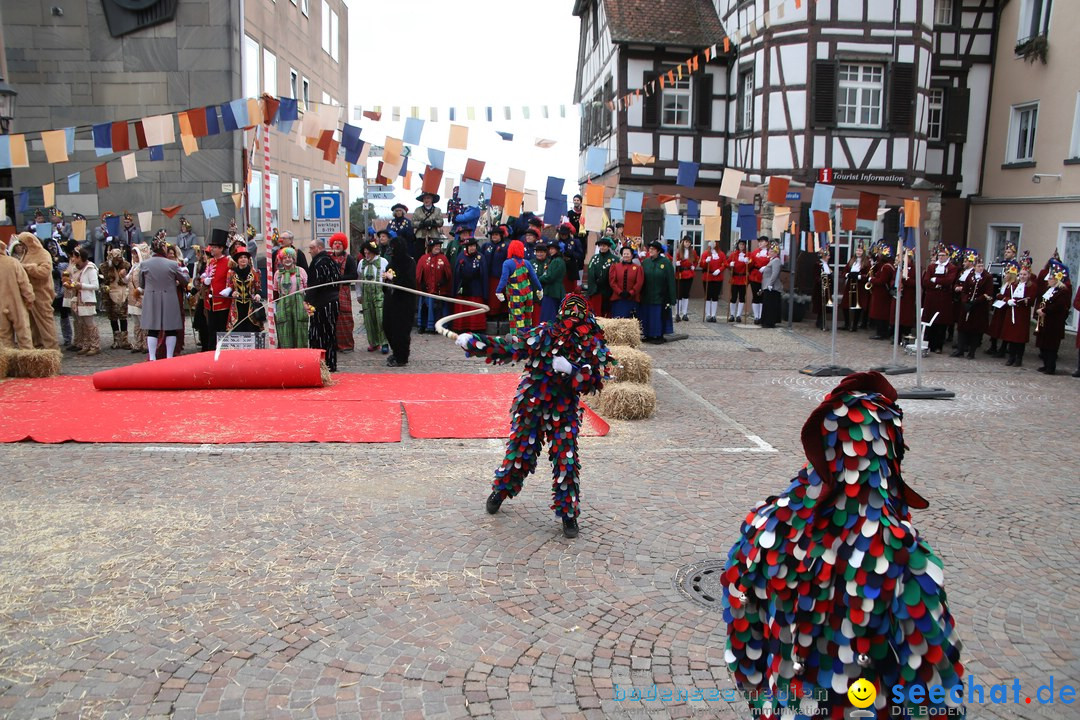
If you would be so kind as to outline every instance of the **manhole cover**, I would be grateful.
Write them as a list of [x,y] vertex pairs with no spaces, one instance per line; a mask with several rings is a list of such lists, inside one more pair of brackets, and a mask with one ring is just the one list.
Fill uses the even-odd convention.
[[722,576],[725,566],[725,561],[711,560],[685,566],[677,572],[674,581],[675,588],[683,595],[692,601],[701,606],[717,612],[722,612],[722,603],[723,591]]

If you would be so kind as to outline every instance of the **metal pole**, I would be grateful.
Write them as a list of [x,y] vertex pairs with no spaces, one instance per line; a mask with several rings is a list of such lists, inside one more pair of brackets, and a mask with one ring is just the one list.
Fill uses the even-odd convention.
[[832,312],[831,335],[831,345],[830,366],[836,366],[836,351],[838,324],[839,295],[837,294],[839,275],[839,254],[838,243],[834,241],[833,233],[831,231],[827,233],[828,241],[832,244],[833,254],[833,275],[830,287],[833,305]]
[[922,387],[921,365],[923,350],[923,338],[924,326],[922,320],[923,296],[921,278],[922,267],[921,256],[921,238],[916,237],[915,248],[915,271],[917,275],[915,284],[916,290],[916,321],[917,325],[916,336],[916,387]]
[[785,230],[783,237],[788,254],[789,276],[789,316],[787,325],[789,330],[793,329],[793,325],[795,282],[794,280],[796,251],[793,245],[793,236],[791,232]]

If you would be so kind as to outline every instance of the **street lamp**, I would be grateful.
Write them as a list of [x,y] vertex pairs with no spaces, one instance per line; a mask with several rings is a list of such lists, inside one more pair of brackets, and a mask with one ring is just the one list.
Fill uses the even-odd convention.
[[5,135],[9,133],[11,120],[14,118],[15,104],[17,92],[4,79],[0,78],[0,133]]

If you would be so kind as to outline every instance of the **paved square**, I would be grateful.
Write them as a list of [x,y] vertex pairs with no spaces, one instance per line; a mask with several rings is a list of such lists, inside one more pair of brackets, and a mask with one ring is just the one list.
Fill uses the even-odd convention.
[[[682,567],[725,557],[746,512],[757,500],[782,489],[804,462],[797,434],[806,417],[837,379],[803,377],[800,366],[827,361],[828,335],[797,325],[795,332],[690,322],[688,340],[646,349],[653,355],[659,406],[655,419],[633,423],[613,421],[609,437],[582,439],[583,512],[580,537],[567,541],[550,511],[546,473],[530,478],[522,495],[491,517],[482,508],[502,442],[410,439],[391,445],[286,445],[204,446],[205,435],[184,446],[14,444],[0,448],[0,716],[11,718],[215,717],[220,718],[368,717],[453,718],[745,717],[740,707],[723,702],[616,702],[613,686],[685,690],[733,687],[723,664],[724,627],[720,613],[689,601],[673,584]],[[925,361],[926,383],[956,391],[953,401],[905,401],[906,478],[933,503],[914,523],[946,561],[946,589],[964,644],[964,666],[985,685],[1017,679],[1032,689],[1054,677],[1057,683],[1080,683],[1080,601],[1076,487],[1080,466],[1075,415],[1080,403],[1080,379],[1040,376],[1032,349],[1019,371],[982,355],[972,361],[935,355]],[[465,358],[443,337],[418,336],[409,372],[508,372]],[[1074,718],[1070,706],[988,705],[971,711],[976,718]],[[858,370],[889,359],[886,346],[843,333],[839,359]],[[97,358],[67,358],[64,372],[80,374],[134,360],[127,351],[107,351]],[[359,351],[338,361],[347,372],[389,372],[382,357]],[[914,375],[893,377],[896,386],[914,385]],[[1071,349],[1059,366],[1075,368]]]

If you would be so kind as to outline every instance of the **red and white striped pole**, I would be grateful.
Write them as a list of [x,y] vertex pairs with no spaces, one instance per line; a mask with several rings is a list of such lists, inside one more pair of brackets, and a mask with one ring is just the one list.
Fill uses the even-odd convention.
[[264,235],[266,252],[267,294],[265,301],[268,342],[269,348],[276,348],[276,334],[274,304],[274,268],[273,245],[271,233],[273,223],[270,201],[270,131],[268,125],[263,125],[263,170],[262,177],[263,185]]

